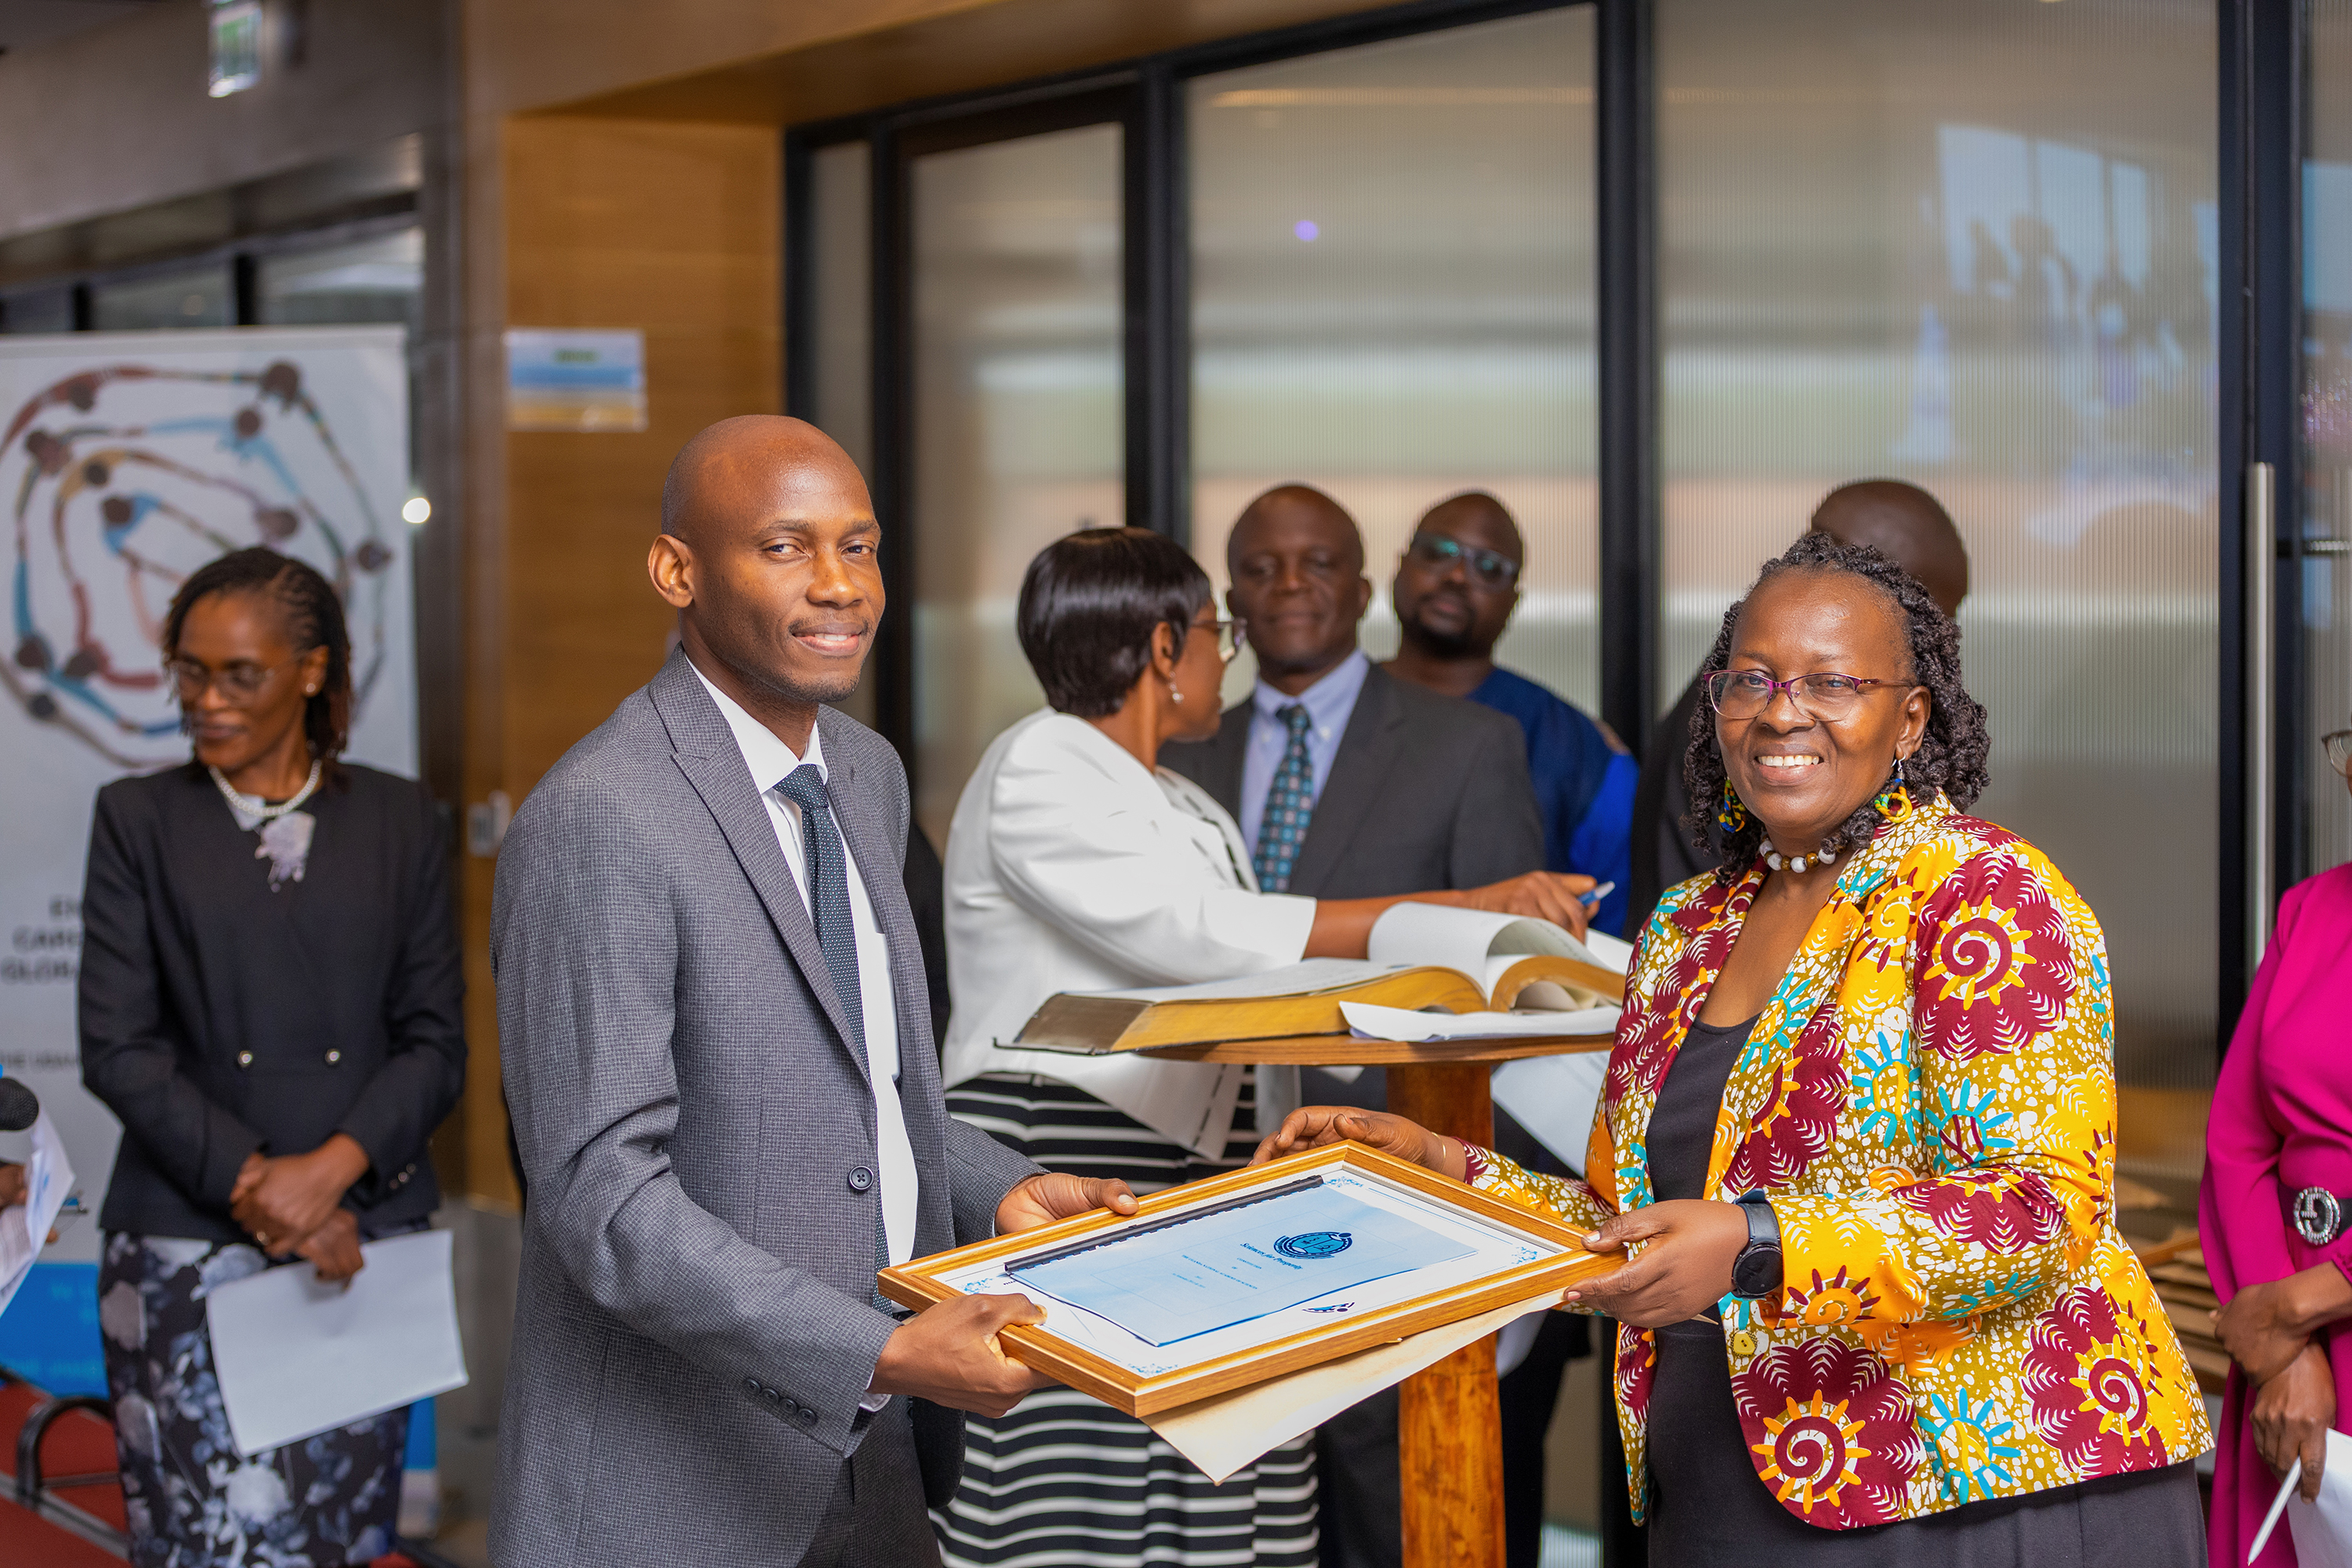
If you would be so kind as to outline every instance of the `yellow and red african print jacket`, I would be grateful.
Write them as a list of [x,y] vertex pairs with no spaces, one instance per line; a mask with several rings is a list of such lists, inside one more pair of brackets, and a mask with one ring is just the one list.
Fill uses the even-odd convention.
[[[1958,813],[1942,798],[1899,814],[1849,864],[1734,1065],[1716,1126],[1707,1191],[1726,1200],[1759,1187],[1769,1194],[1783,1233],[1784,1288],[1775,1298],[1721,1300],[1732,1387],[1758,1475],[1791,1513],[1828,1530],[1864,1526],[2187,1459],[2211,1447],[2200,1396],[2148,1278],[2114,1226],[2112,1000],[2103,935],[2095,916],[2047,858],[2009,831]],[[1759,866],[1729,886],[1697,878],[1668,892],[1639,942],[1582,1183],[1535,1174],[1482,1150],[1472,1160],[1475,1185],[1580,1226],[1654,1202],[1644,1142],[1658,1089],[1729,952],[1764,874]],[[1619,1326],[1614,1384],[1636,1518],[1646,1511],[1646,1408],[1655,1354],[1649,1331]]]

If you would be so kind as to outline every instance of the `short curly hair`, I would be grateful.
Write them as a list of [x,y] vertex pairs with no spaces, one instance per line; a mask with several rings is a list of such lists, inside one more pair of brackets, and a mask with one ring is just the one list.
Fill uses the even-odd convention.
[[[1973,804],[1990,780],[1986,763],[1990,747],[1983,706],[1969,695],[1963,683],[1959,631],[1916,579],[1876,549],[1811,531],[1762,569],[1749,594],[1782,572],[1844,573],[1869,582],[1891,599],[1906,622],[1912,680],[1927,689],[1932,701],[1928,723],[1918,747],[1902,764],[1906,784],[1915,795],[1928,786],[1962,809]],[[1694,710],[1684,763],[1688,805],[1685,821],[1696,848],[1714,849],[1712,834],[1727,786],[1727,773],[1716,736],[1715,713],[1704,698]],[[1723,838],[1720,879],[1729,882],[1745,873],[1763,847],[1765,829],[1757,818],[1744,813]],[[1726,610],[1717,637],[1702,668],[1700,679],[1727,668],[1738,620],[1748,602],[1745,596]],[[1838,847],[1864,843],[1878,828],[1873,802],[1866,801],[1831,836]]]

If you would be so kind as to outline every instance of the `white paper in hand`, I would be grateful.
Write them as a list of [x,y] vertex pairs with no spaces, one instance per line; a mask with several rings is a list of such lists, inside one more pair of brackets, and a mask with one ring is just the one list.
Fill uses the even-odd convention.
[[362,1249],[367,1264],[347,1287],[321,1283],[307,1262],[276,1268],[215,1288],[207,1296],[213,1355],[231,1433],[246,1458],[464,1385],[467,1380],[456,1322],[450,1232],[428,1231],[369,1244]]
[[2287,1520],[2300,1568],[2352,1568],[2352,1436],[2331,1429],[2327,1434],[2326,1454],[2318,1500],[2306,1504],[2298,1493],[2287,1501]]
[[38,1116],[31,1131],[32,1151],[26,1166],[26,1203],[0,1210],[0,1312],[5,1312],[39,1256],[73,1184],[74,1173],[47,1111]]

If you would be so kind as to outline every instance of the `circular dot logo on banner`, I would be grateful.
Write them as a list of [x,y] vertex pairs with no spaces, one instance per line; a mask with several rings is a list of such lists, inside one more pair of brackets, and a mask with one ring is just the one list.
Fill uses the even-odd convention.
[[15,411],[0,438],[0,494],[11,499],[15,582],[0,679],[31,718],[68,732],[120,766],[143,769],[184,758],[175,693],[162,669],[159,639],[168,605],[180,582],[207,560],[258,543],[316,565],[342,596],[352,636],[355,708],[362,707],[384,663],[388,573],[396,554],[349,459],[290,359],[255,369],[205,371],[128,363],[100,363],[48,384]]

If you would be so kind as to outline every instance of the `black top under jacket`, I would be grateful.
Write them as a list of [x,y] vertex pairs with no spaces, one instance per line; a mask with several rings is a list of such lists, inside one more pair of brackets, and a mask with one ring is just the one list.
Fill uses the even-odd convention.
[[228,1214],[228,1194],[247,1155],[307,1153],[341,1131],[366,1151],[372,1166],[344,1200],[368,1232],[426,1216],[439,1202],[425,1141],[457,1101],[465,1073],[461,961],[451,917],[444,830],[425,789],[412,781],[347,763],[300,808],[316,819],[303,879],[271,889],[257,831],[242,830],[205,768],[194,763],[114,783],[99,792],[88,864],[79,1001],[83,1082],[125,1126],[100,1223],[110,1231],[218,1240],[246,1239]]

